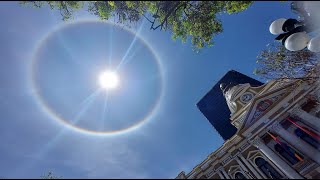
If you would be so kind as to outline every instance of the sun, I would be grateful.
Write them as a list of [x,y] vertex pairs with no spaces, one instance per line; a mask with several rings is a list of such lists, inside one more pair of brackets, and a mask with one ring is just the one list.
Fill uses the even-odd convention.
[[106,70],[106,71],[101,72],[99,75],[99,79],[98,79],[100,87],[106,90],[116,89],[114,88],[118,87],[119,81],[119,79],[117,73],[113,71]]

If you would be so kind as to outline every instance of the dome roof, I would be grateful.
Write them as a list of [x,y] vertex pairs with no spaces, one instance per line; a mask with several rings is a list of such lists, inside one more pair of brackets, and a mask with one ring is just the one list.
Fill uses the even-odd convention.
[[222,90],[224,95],[228,106],[231,113],[232,114],[237,111],[237,106],[235,102],[235,98],[245,87],[250,86],[247,82],[247,84],[240,84],[236,85],[233,83],[228,84],[230,85],[226,85],[223,83],[219,85]]

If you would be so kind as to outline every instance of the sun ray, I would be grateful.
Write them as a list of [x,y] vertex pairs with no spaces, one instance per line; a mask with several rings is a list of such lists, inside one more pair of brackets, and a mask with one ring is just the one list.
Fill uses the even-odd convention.
[[125,58],[122,63],[121,66],[119,66],[117,70],[121,69],[119,68],[122,67],[130,62],[131,60],[136,54],[140,49],[142,47],[137,47],[139,48],[135,48],[134,51],[132,51],[131,55]]
[[134,37],[130,45],[125,54],[116,68],[117,72],[118,70],[122,65],[126,59],[130,52],[133,46],[138,38],[138,37],[143,26],[144,26],[145,20],[143,20],[139,28],[138,27],[138,31],[136,32]]
[[108,93],[106,93],[105,96],[105,100],[103,109],[102,120],[102,131],[104,131],[105,126],[105,122],[106,112],[109,113],[107,112],[108,108],[107,110],[108,106]]
[[65,38],[62,33],[60,33],[58,34],[58,38],[59,40],[61,45],[67,54],[70,58],[67,59],[71,61],[74,63],[75,63],[75,64],[80,66],[83,65],[83,61],[80,61],[76,60],[75,56],[72,53],[72,47],[69,47],[67,44],[67,40],[66,42]]
[[99,89],[97,89],[83,100],[80,104],[80,106],[81,106],[85,105],[89,100],[90,102],[90,98],[91,99],[98,95],[102,90],[100,87]]
[[112,47],[113,41],[113,26],[111,26],[109,33],[109,53],[108,62],[109,68],[111,65],[112,51],[113,51]]
[[93,102],[99,94],[101,91],[100,87],[99,89],[96,90],[88,96],[87,95],[86,99],[82,101],[80,105],[81,107],[80,111],[74,116],[72,123],[76,123],[80,120],[81,116],[85,113],[92,104]]
[[[44,145],[42,147],[40,150],[31,155],[33,159],[32,161],[22,165],[23,169],[35,167],[33,166],[39,161],[45,158],[45,155],[56,145],[66,132],[68,132],[68,129],[64,127],[62,127],[54,137]],[[95,99],[95,98],[101,91],[101,89],[99,89],[95,91],[83,100],[81,103],[82,109],[81,107],[80,111],[75,117],[73,121],[73,123],[77,123],[82,115],[84,114],[91,104]],[[20,168],[16,170],[18,171],[21,169]]]
[[[33,155],[36,159],[41,160],[58,142],[62,137],[68,130],[67,128],[63,127],[62,127],[60,131],[49,141],[37,152]],[[78,122],[79,118],[83,115],[95,99],[97,96],[101,91],[101,89],[97,89],[83,100],[81,104],[82,107],[79,112],[75,115],[74,122]]]

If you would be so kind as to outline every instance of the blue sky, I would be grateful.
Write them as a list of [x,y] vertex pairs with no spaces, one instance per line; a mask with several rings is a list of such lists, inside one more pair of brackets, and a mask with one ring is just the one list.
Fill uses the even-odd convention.
[[[221,15],[224,31],[214,39],[215,45],[197,54],[193,52],[189,43],[184,44],[179,41],[171,41],[170,32],[151,31],[148,22],[134,27],[133,31],[138,33],[143,40],[135,40],[123,66],[119,70],[121,81],[121,88],[108,94],[108,103],[105,105],[106,92],[102,92],[90,98],[91,103],[80,103],[97,89],[96,74],[109,64],[111,58],[111,67],[115,67],[126,53],[134,39],[133,35],[126,31],[106,24],[96,23],[80,23],[54,32],[39,48],[38,43],[49,33],[63,24],[60,14],[47,8],[37,9],[22,6],[15,2],[1,2],[0,11],[1,68],[0,73],[0,112],[1,116],[0,137],[1,141],[0,156],[0,176],[10,178],[37,178],[49,171],[53,171],[55,175],[71,178],[174,178],[182,170],[188,172],[209,154],[222,145],[223,141],[195,105],[227,71],[233,69],[257,79],[252,73],[256,65],[256,55],[275,38],[269,31],[269,26],[274,19],[296,17],[290,12],[289,3],[273,2],[255,2],[247,11],[234,15]],[[39,101],[39,96],[50,109],[70,123],[79,116],[76,126],[91,131],[112,131],[129,127],[143,119],[145,123],[132,131],[102,136],[75,131],[49,114]],[[84,18],[96,19],[82,10],[74,20],[80,21]],[[158,65],[154,54],[145,46],[144,41],[153,49],[160,62],[162,69]],[[30,83],[33,76],[36,88]],[[144,119],[154,109],[150,118]],[[83,106],[88,107],[82,114]],[[106,114],[103,107],[107,106]],[[38,47],[37,56],[34,55]],[[36,62],[33,67],[32,62]]]

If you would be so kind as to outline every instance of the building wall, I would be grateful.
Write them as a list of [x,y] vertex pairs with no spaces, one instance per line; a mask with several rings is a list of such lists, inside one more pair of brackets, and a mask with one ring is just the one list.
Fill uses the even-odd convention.
[[[247,124],[251,119],[245,119],[239,127],[238,132],[229,139],[218,149],[209,155],[208,158],[194,168],[190,173],[186,174],[182,172],[178,175],[177,179],[235,179],[236,177],[250,179],[274,178],[293,179],[301,178],[314,179],[320,178],[320,86],[319,82],[309,82],[295,81],[288,83],[273,81],[262,90],[262,94],[270,94],[268,97],[281,91],[289,91],[289,93],[282,97],[258,119],[251,124]],[[259,103],[259,98],[252,102],[251,106],[254,107],[254,103]],[[263,99],[262,96],[258,97]]]

